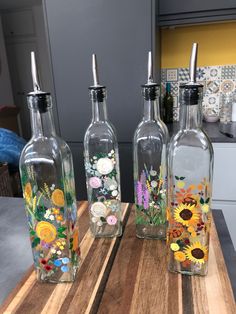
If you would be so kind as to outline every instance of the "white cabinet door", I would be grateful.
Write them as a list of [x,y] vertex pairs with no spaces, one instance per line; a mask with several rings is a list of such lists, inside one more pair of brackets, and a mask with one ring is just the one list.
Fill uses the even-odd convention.
[[3,26],[5,36],[9,37],[18,36],[34,35],[35,31],[34,22],[32,13],[33,12],[29,9],[25,10],[20,10],[4,13],[2,14]]

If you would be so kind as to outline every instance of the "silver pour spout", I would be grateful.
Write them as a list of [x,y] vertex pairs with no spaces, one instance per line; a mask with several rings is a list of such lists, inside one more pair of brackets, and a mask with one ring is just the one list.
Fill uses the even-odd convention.
[[192,47],[192,51],[190,60],[189,71],[190,80],[189,84],[195,84],[196,82],[196,78],[197,62],[197,57],[198,47],[198,43],[193,43]]
[[93,79],[95,88],[97,86],[99,86],[99,79],[98,75],[97,62],[96,54],[93,54],[92,57],[92,65]]
[[153,52],[149,51],[148,56],[148,79],[147,83],[150,84],[148,83],[153,83],[153,76],[152,71],[153,71],[152,67],[153,69],[152,64],[152,53]]
[[35,52],[33,51],[31,51],[31,70],[33,85],[34,92],[41,92],[41,91],[38,78],[36,62],[35,57]]

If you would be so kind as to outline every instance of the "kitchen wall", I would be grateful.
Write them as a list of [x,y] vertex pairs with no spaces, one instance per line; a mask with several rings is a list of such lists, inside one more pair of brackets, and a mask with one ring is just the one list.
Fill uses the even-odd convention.
[[14,104],[13,99],[12,90],[9,72],[8,64],[6,54],[5,44],[4,39],[1,16],[0,17],[0,106],[3,105],[12,105]]
[[203,85],[204,98],[203,99],[203,109],[205,112],[211,110],[219,114],[221,107],[221,99],[225,93],[234,91],[236,88],[236,40],[231,40],[236,37],[236,22],[230,22],[228,23],[219,23],[207,25],[200,25],[171,28],[161,30],[161,67],[162,95],[164,94],[166,82],[170,82],[171,86],[172,94],[174,98],[174,120],[178,121],[179,117],[179,85],[188,81],[189,74],[188,69],[192,43],[197,41],[199,45],[197,80]]

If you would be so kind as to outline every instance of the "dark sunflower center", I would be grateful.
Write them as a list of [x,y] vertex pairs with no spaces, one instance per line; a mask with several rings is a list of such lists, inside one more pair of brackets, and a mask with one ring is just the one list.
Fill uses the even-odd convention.
[[186,208],[184,209],[180,212],[180,217],[184,220],[190,220],[193,214],[189,209]]
[[200,248],[196,248],[192,250],[191,253],[193,257],[197,259],[201,259],[204,258],[204,254],[203,250],[200,249]]

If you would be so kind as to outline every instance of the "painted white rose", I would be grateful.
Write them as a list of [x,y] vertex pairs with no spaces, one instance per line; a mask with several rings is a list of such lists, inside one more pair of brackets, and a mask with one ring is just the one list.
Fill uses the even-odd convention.
[[104,157],[106,158],[100,158],[97,162],[96,167],[99,173],[101,173],[103,175],[109,174],[113,169],[114,167],[113,163],[110,158]]
[[95,217],[105,217],[106,215],[107,209],[105,205],[101,202],[95,202],[91,207],[91,214]]
[[153,170],[151,170],[150,173],[151,176],[156,176],[157,175],[157,171]]
[[112,192],[112,196],[114,196],[114,197],[118,195],[118,191],[117,190],[113,190]]
[[157,182],[155,181],[151,181],[151,186],[154,188],[158,187],[157,186]]

